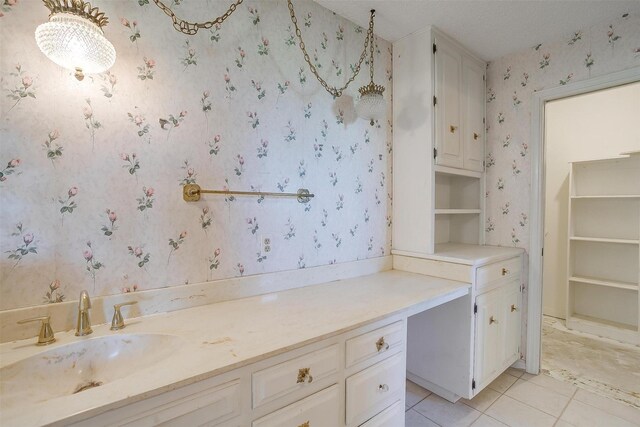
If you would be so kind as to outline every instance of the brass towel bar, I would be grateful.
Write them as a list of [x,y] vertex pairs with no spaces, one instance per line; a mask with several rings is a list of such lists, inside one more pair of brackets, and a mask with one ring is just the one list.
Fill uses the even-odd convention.
[[235,191],[225,190],[209,190],[203,189],[197,184],[187,184],[183,186],[183,199],[188,202],[199,201],[202,194],[234,195],[247,196],[274,197],[295,197],[299,203],[307,203],[316,195],[310,193],[308,189],[300,189],[295,193],[260,192]]

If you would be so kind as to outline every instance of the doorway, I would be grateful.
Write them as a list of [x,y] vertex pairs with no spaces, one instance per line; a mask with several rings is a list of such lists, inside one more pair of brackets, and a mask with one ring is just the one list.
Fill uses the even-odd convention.
[[545,157],[544,148],[545,118],[545,106],[547,102],[640,81],[640,68],[635,68],[541,91],[535,93],[532,100],[530,149],[532,162],[531,169],[530,232],[529,268],[528,281],[526,327],[526,372],[534,375],[540,373],[541,351],[543,291],[542,287],[544,228],[544,203],[545,199],[544,176]]
[[[600,159],[619,158],[622,152],[640,151],[640,132],[637,121],[640,116],[640,81],[550,101],[545,104],[545,167],[544,234],[542,350],[541,371],[547,375],[640,408],[640,383],[633,372],[640,372],[640,349],[638,345],[638,280],[638,247],[640,216],[640,198],[623,198],[583,195],[587,185],[603,190],[587,182],[597,176],[605,180],[627,167],[636,184],[631,183],[632,192],[640,195],[640,158],[607,162]],[[622,187],[628,184],[612,178],[606,186],[614,194],[618,185]],[[570,180],[571,162],[575,172]]]

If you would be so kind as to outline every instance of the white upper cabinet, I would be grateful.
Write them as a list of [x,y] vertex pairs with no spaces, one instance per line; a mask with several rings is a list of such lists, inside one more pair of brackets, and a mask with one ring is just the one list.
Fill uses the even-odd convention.
[[435,65],[435,76],[436,110],[435,120],[436,124],[436,164],[458,168],[464,168],[463,148],[461,134],[462,129],[461,104],[462,92],[461,88],[462,74],[462,55],[446,42],[437,38],[434,45],[437,46]]
[[435,49],[435,100],[436,104],[435,115],[435,147],[437,151],[435,157],[435,164],[482,173],[484,156],[485,65],[443,37],[436,35],[434,39]]
[[463,151],[463,169],[480,172],[484,170],[485,126],[484,120],[485,114],[485,68],[483,64],[469,58],[464,58],[462,74],[463,78],[463,93],[464,107],[462,131]]
[[393,45],[393,151],[393,196],[393,254],[423,256],[437,252],[437,245],[448,243],[483,244],[484,202],[484,164],[485,64],[457,43],[435,29],[428,28],[396,41]]

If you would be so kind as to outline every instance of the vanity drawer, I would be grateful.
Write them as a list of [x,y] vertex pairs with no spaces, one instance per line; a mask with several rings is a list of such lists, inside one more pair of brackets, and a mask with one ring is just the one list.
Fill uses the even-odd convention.
[[476,289],[479,290],[484,288],[493,282],[497,281],[517,279],[520,275],[522,267],[522,261],[520,256],[480,267],[476,270]]
[[377,355],[391,351],[402,346],[404,339],[405,333],[402,320],[375,330],[353,338],[346,341],[346,367],[348,368],[358,363],[373,357]]
[[290,360],[252,374],[253,407],[256,408],[264,404],[292,393],[338,372],[339,366],[339,347],[337,343],[328,347]]
[[210,381],[205,381],[179,389],[120,408],[115,409],[72,425],[74,427],[125,426],[134,426],[138,427],[199,425],[216,426],[220,425],[229,426],[239,425],[238,418],[241,413],[241,402],[246,398],[242,396],[241,380],[237,379],[214,387],[206,386]]
[[361,423],[377,413],[402,396],[405,386],[405,375],[404,352],[395,355],[350,377],[346,381],[346,421],[348,425]]
[[359,427],[405,427],[405,410],[400,399],[389,407],[363,424]]
[[294,427],[298,426],[313,427],[332,427],[341,425],[340,420],[340,409],[339,388],[337,384],[330,387],[263,417],[253,422],[251,427],[273,427],[290,426]]

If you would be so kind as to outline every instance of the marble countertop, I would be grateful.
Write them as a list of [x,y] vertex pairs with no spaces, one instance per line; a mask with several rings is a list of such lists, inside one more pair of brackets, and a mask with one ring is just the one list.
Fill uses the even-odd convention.
[[187,309],[126,320],[127,328],[116,332],[110,331],[108,324],[94,326],[94,333],[85,337],[74,337],[74,330],[56,334],[57,342],[45,347],[34,346],[35,338],[0,344],[0,369],[30,356],[61,346],[102,336],[121,334],[167,334],[179,337],[181,341],[174,355],[152,367],[79,394],[60,397],[35,404],[5,407],[0,394],[0,422],[3,426],[63,424],[83,419],[218,375],[359,327],[395,314],[409,316],[465,295],[469,292],[469,284],[417,274],[398,271],[389,271],[371,275]]

